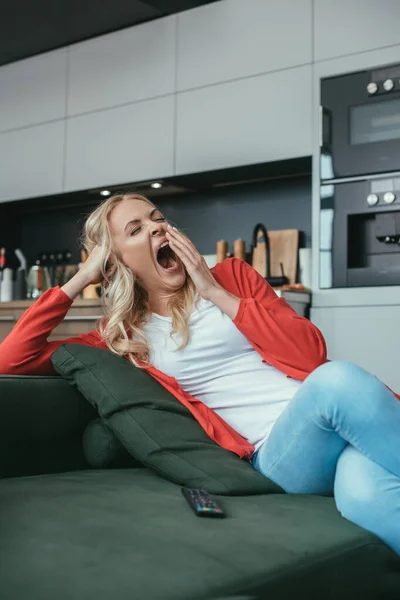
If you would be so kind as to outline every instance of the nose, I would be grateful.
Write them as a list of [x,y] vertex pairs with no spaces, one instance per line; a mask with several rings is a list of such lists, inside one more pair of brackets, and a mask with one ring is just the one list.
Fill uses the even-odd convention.
[[164,231],[163,223],[152,223],[151,228],[151,235],[153,236],[157,236],[159,233]]

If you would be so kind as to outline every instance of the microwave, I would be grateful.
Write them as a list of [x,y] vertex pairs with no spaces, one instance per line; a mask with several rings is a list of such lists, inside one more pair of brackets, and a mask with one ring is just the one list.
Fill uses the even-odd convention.
[[320,172],[322,181],[365,175],[390,173],[400,171],[400,64],[396,64],[321,80],[320,133]]

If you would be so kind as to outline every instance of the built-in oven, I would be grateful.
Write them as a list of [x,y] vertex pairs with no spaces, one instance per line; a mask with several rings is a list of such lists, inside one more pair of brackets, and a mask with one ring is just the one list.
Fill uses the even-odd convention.
[[320,269],[319,278],[320,288],[338,288],[368,286],[400,285],[400,175],[394,177],[367,179],[357,181],[328,183],[320,186],[320,238],[319,243]]
[[371,174],[388,173],[400,170],[400,64],[353,73],[321,80],[321,101],[320,114],[321,118],[320,135],[321,157],[321,179],[325,180]]

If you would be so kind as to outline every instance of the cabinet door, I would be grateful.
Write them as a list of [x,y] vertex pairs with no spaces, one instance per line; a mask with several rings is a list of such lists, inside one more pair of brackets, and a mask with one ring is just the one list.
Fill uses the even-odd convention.
[[120,105],[144,99],[173,93],[175,84],[175,31],[176,17],[173,16],[102,36],[71,46],[69,50],[70,56],[68,99],[68,114],[72,115]]
[[56,121],[51,123],[26,128],[9,132],[0,133],[0,163],[1,167],[0,188],[0,201],[15,200],[31,197],[48,195],[62,192],[63,161],[65,130],[65,121]]
[[177,85],[179,91],[281,69],[312,62],[312,52],[311,0],[280,0],[276,2],[269,2],[265,0],[231,0],[223,2],[217,2],[178,14],[178,47],[177,51],[178,67]]
[[173,172],[173,138],[174,96],[136,103],[131,105],[76,117],[69,118],[67,128],[66,191],[137,181],[157,177],[170,176]]
[[38,123],[64,118],[66,113],[67,49],[62,49],[0,67],[0,131],[9,130]]
[[15,324],[15,321],[13,317],[1,317],[0,315],[0,344],[6,338],[13,328]]
[[176,153],[177,161],[176,170],[179,174],[311,155],[311,65],[296,68],[177,94],[177,141]]
[[311,311],[311,320],[322,332],[327,342],[328,352],[328,358],[347,360],[355,363],[377,376],[395,391],[400,393],[400,372],[398,368],[398,343],[400,316],[400,306],[383,306],[367,307],[356,307],[314,308]]
[[400,21],[400,2],[393,0],[314,0],[314,60],[321,60],[374,49],[400,43],[399,25]]

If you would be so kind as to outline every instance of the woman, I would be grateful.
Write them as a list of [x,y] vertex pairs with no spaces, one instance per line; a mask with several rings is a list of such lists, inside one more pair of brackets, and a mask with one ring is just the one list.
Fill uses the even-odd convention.
[[[86,221],[84,244],[90,256],[79,272],[63,286],[50,289],[27,310],[0,347],[0,374],[55,374],[49,357],[61,343],[81,343],[106,348],[129,359],[135,367],[144,368],[189,409],[211,438],[223,447],[251,461],[253,467],[291,493],[334,495],[337,506],[344,517],[373,532],[400,554],[400,405],[393,392],[375,377],[355,365],[341,361],[327,362],[324,338],[310,321],[298,316],[284,300],[278,297],[262,277],[241,259],[227,259],[210,270],[190,240],[169,223],[159,209],[144,197],[131,194],[113,196],[96,208]],[[97,330],[66,340],[47,343],[47,337],[62,320],[76,297],[89,283],[103,284],[103,317]]]

